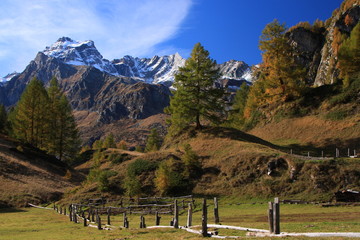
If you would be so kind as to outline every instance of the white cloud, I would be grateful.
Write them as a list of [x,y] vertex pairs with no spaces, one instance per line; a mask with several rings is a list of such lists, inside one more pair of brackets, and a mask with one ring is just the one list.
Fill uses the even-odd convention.
[[153,52],[157,45],[175,36],[188,13],[192,4],[192,0],[72,0],[0,0],[0,7],[0,76],[14,70],[21,71],[35,57],[36,53],[55,42],[59,37],[67,36],[77,40],[94,40],[97,48],[107,59],[119,58],[127,54],[138,56],[144,56]]

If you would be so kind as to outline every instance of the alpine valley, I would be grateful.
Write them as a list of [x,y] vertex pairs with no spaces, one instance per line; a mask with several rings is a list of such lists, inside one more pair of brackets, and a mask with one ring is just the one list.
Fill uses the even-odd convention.
[[[144,144],[149,128],[157,127],[160,132],[165,133],[165,117],[162,113],[164,108],[169,105],[170,89],[179,67],[184,66],[186,60],[177,53],[169,56],[155,56],[151,58],[140,58],[128,56],[110,61],[104,58],[96,48],[93,41],[87,41],[79,42],[67,37],[61,37],[52,45],[39,52],[22,73],[13,73],[4,77],[0,90],[0,102],[9,107],[16,104],[29,81],[36,77],[47,86],[52,77],[56,76],[61,87],[71,103],[79,128],[83,143],[88,144],[112,132],[120,139],[124,140],[131,144]],[[219,86],[228,88],[230,90],[238,89],[244,81],[251,82],[251,69],[245,62],[232,60],[219,65],[222,76],[218,82]]]

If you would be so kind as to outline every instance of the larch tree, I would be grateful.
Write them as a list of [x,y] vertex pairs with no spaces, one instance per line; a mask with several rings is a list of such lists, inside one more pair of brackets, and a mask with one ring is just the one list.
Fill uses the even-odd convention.
[[49,129],[49,124],[47,111],[49,102],[47,93],[43,85],[43,83],[36,78],[35,78],[30,81],[20,99],[16,107],[15,111],[16,113],[13,125],[14,129],[13,128],[14,134],[17,138],[42,149],[46,148],[47,133]]
[[145,148],[145,152],[150,152],[159,150],[161,144],[161,140],[159,135],[156,129],[157,128],[152,128],[150,133],[147,139],[146,145]]
[[196,129],[201,129],[202,125],[201,121],[204,119],[216,124],[220,123],[220,115],[224,109],[224,90],[216,87],[215,82],[220,76],[216,62],[209,57],[209,52],[198,42],[194,47],[190,56],[186,61],[184,67],[180,67],[178,72],[175,76],[174,87],[176,90],[170,101],[170,106],[165,110],[172,115],[169,121],[170,125],[169,133],[175,134],[186,127],[195,122]]
[[301,93],[305,86],[305,80],[306,71],[301,65],[296,62],[295,52],[293,51],[288,39],[285,35],[287,29],[284,24],[280,24],[276,18],[274,21],[266,25],[260,37],[259,47],[262,52],[262,58],[263,62],[260,70],[262,73],[265,84],[265,96],[268,100],[268,102],[276,101],[280,99],[285,99],[290,96],[296,96]]
[[57,156],[60,160],[64,160],[69,161],[76,155],[79,150],[80,142],[74,116],[73,116],[71,107],[66,97],[62,92],[59,86],[57,79],[55,77],[50,81],[50,85],[48,89],[49,103],[48,119],[50,124],[48,138],[48,152]]
[[341,76],[344,80],[343,81],[345,87],[349,86],[352,81],[360,79],[360,23],[358,23],[351,32],[350,37],[343,42],[339,50],[338,60],[338,64],[341,72]]

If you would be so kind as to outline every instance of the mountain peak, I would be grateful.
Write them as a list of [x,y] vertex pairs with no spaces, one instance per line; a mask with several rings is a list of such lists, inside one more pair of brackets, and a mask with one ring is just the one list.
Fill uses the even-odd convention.
[[55,43],[48,47],[46,47],[43,53],[48,56],[59,59],[65,63],[73,65],[82,65],[91,66],[108,73],[114,75],[118,75],[116,70],[112,64],[108,60],[104,58],[96,48],[92,40],[82,41],[77,41],[72,39],[68,37],[60,37]]

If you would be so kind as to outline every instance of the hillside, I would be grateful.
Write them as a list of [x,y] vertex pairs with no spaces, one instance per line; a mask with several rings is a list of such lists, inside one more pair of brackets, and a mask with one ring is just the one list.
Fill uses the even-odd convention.
[[[88,176],[88,181],[70,191],[61,202],[63,203],[102,196],[107,197],[115,197],[121,195],[126,195],[127,188],[126,184],[128,168],[135,168],[137,173],[135,177],[140,183],[140,196],[155,195],[160,195],[155,185],[155,172],[163,162],[171,160],[177,167],[173,174],[183,174],[184,144],[190,144],[194,152],[198,155],[201,166],[194,178],[177,186],[175,194],[194,194],[200,196],[235,196],[239,198],[270,198],[274,196],[278,196],[289,199],[316,200],[332,200],[334,192],[345,189],[352,189],[357,190],[360,183],[359,160],[342,158],[337,159],[329,158],[308,158],[287,154],[282,147],[277,146],[257,137],[237,130],[226,128],[215,128],[211,127],[200,131],[190,130],[170,141],[166,141],[160,151],[148,153],[141,153],[112,149],[102,149],[103,155],[100,159],[99,169],[104,172],[112,172],[108,175],[109,189],[104,191],[98,189],[102,184],[100,180],[91,180]],[[90,160],[76,167],[80,172],[89,173],[94,168],[95,160]],[[120,161],[113,160],[120,156]]]
[[62,196],[65,190],[79,184],[82,179],[82,175],[71,169],[64,163],[51,156],[50,156],[39,150],[13,140],[1,134],[0,139],[0,181],[1,185],[0,190],[0,207],[13,206],[26,206],[28,202],[37,204],[42,203],[59,200]]

